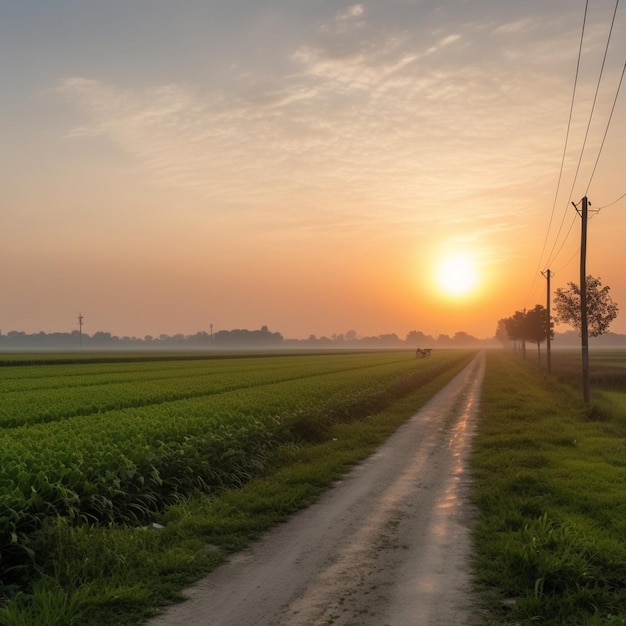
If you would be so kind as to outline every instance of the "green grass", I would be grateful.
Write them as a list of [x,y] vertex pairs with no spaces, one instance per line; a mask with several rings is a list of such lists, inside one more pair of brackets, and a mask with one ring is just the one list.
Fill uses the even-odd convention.
[[481,416],[472,458],[475,487],[474,499],[481,514],[474,531],[476,578],[490,611],[490,624],[594,625],[599,624],[626,624],[626,434],[623,396],[618,403],[610,394],[599,393],[600,400],[592,407],[584,406],[577,390],[547,377],[545,373],[504,353],[494,352],[488,354],[487,373],[483,392]]
[[92,623],[101,626],[128,626],[140,623],[162,605],[179,600],[183,588],[221,562],[231,551],[240,549],[294,512],[310,504],[350,466],[366,456],[470,361],[472,352],[434,355],[430,366],[417,365],[412,361],[409,368],[430,367],[421,378],[413,378],[412,389],[399,389],[393,402],[374,410],[371,402],[362,402],[359,395],[349,398],[345,406],[337,406],[332,420],[307,443],[302,436],[288,438],[266,456],[264,473],[236,489],[227,489],[212,495],[192,494],[162,512],[156,519],[163,528],[156,528],[150,523],[140,526],[118,526],[76,525],[64,518],[47,518],[37,533],[34,547],[41,558],[32,588],[18,592],[0,608],[0,623],[6,626],[44,625],[84,626]]

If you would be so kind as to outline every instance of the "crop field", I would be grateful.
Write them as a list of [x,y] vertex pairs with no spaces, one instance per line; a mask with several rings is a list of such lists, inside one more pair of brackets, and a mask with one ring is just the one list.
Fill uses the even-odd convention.
[[38,532],[47,519],[62,518],[75,526],[137,526],[148,523],[165,508],[195,493],[217,494],[262,474],[273,451],[288,441],[294,444],[323,441],[335,424],[363,420],[468,359],[468,353],[453,352],[434,354],[432,359],[417,361],[411,352],[378,352],[209,358],[194,356],[145,357],[49,358],[30,356],[4,358],[0,369],[0,579],[5,597],[27,583],[39,559]]
[[[590,350],[589,354],[590,370],[590,382],[592,389],[603,391],[614,391],[626,393],[626,350]],[[581,364],[582,360],[580,350],[558,350],[552,352],[553,375],[558,379],[574,386],[581,386]]]

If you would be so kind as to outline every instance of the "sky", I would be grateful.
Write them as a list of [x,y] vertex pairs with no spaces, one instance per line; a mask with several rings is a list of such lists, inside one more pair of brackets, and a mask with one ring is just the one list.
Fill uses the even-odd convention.
[[571,203],[590,198],[587,272],[600,278],[623,311],[610,330],[626,333],[626,277],[623,261],[626,221],[626,87],[617,93],[626,57],[626,7],[616,7],[614,0],[588,1],[556,0],[399,0],[344,2],[337,0],[22,0],[0,0],[0,138],[0,330],[31,332],[77,331],[79,313],[84,316],[83,332],[138,336],[266,327],[290,339],[356,331],[359,336],[420,331],[433,335],[465,332],[481,338],[493,336],[498,320],[547,300],[547,283],[541,271],[553,270],[552,289],[578,281],[581,220]]

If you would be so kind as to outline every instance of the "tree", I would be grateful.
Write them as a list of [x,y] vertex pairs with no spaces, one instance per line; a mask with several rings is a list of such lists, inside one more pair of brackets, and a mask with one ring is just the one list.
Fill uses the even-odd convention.
[[447,334],[439,334],[436,340],[437,343],[440,347],[444,347],[452,345],[452,341],[451,337]]
[[495,333],[495,339],[496,339],[505,346],[506,346],[509,340],[510,340],[507,328],[507,319],[503,318],[498,321],[497,327]]
[[504,323],[509,339],[515,342],[516,350],[517,348],[517,342],[520,341],[524,360],[526,356],[526,349],[525,342],[527,338],[526,333],[526,311],[516,311],[513,316],[504,320]]
[[526,312],[524,326],[525,338],[529,341],[537,344],[538,350],[538,358],[541,362],[541,355],[540,344],[546,341],[549,333],[551,339],[553,336],[553,331],[550,323],[548,311],[544,306],[537,304],[534,308]]
[[406,335],[405,342],[412,347],[418,347],[431,344],[435,341],[432,336],[427,335],[421,331],[412,330]]
[[455,333],[455,334],[452,338],[452,342],[457,345],[462,346],[470,346],[474,345],[478,342],[477,338],[463,331],[460,331]]
[[[606,286],[602,287],[600,279],[589,275],[586,280],[586,296],[588,331],[590,337],[595,337],[607,332],[610,324],[615,318],[619,311],[617,304],[613,302],[609,292],[611,287]],[[555,317],[558,322],[567,324],[575,328],[580,335],[582,331],[581,308],[581,298],[580,287],[572,282],[568,282],[568,289],[556,288],[554,301],[555,307]]]
[[353,343],[357,341],[358,339],[358,333],[354,330],[348,330],[345,334],[345,339],[347,342],[351,342]]

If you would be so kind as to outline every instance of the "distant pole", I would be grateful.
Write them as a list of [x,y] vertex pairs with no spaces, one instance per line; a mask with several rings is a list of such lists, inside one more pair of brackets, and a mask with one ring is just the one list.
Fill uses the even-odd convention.
[[210,338],[212,341],[213,333],[213,323],[210,323]]
[[82,349],[82,332],[83,320],[84,318],[81,312],[78,316],[79,334],[79,345]]
[[550,375],[551,373],[551,294],[550,283],[551,277],[554,275],[549,268],[544,272],[542,272],[547,281],[547,297],[546,301],[547,317],[547,370]]
[[522,323],[523,324],[522,329],[522,336],[521,340],[522,346],[522,351],[523,359],[525,362],[526,358],[526,308],[522,309],[524,315]]
[[590,387],[589,364],[588,341],[587,299],[586,288],[586,259],[587,237],[588,207],[589,205],[588,199],[585,195],[582,200],[582,206],[579,213],[581,217],[581,244],[580,267],[580,295],[581,317],[581,336],[582,358],[583,396],[585,404],[590,402]]

